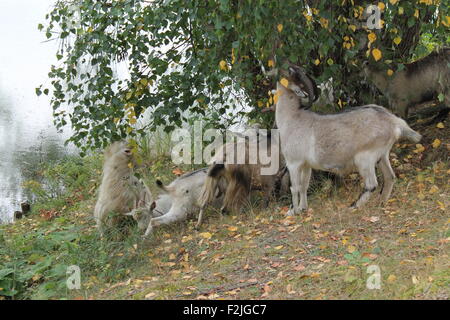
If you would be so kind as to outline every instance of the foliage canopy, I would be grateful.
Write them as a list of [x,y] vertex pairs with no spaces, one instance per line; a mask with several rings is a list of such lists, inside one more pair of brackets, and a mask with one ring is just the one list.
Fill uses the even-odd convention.
[[[429,52],[437,44],[449,44],[450,11],[448,0],[387,1],[373,2],[354,0],[317,1],[280,0],[103,0],[59,0],[47,16],[47,25],[39,25],[49,39],[56,38],[62,41],[57,56],[59,64],[50,68],[51,88],[36,88],[37,93],[51,94],[55,123],[59,129],[70,122],[75,134],[69,139],[83,149],[101,146],[109,141],[140,134],[164,124],[168,132],[183,123],[187,113],[206,119],[210,125],[224,126],[236,121],[236,116],[246,115],[269,123],[274,116],[260,113],[258,109],[274,103],[275,98],[268,93],[274,86],[274,79],[266,77],[261,68],[279,67],[286,60],[302,65],[319,83],[332,77],[337,109],[365,102],[369,97],[360,71],[363,62],[378,63],[390,73],[402,68],[402,63]],[[381,29],[368,29],[366,8],[374,3],[381,12]],[[144,127],[136,128],[136,120],[150,107],[152,113],[150,122]],[[123,64],[128,70],[125,77],[116,69]],[[246,105],[252,107],[250,111],[243,109]]]

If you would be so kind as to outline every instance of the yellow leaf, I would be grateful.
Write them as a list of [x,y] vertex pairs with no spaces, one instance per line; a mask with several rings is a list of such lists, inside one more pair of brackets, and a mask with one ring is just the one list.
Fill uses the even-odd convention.
[[447,27],[450,27],[450,16],[445,16],[442,21],[442,24]]
[[308,11],[305,10],[303,13],[303,16],[308,20],[306,21],[311,21],[312,19],[312,15],[309,14]]
[[401,37],[398,37],[394,38],[393,42],[397,45],[402,41]]
[[275,250],[281,250],[283,247],[283,245],[278,246],[274,247]]
[[400,0],[389,0],[389,2],[393,5],[394,5]]
[[433,194],[434,193],[438,192],[439,190],[439,188],[435,185],[433,185],[430,189],[429,193]]
[[438,128],[443,129],[445,127],[443,123],[441,122],[440,122],[435,126]]
[[274,61],[272,60],[268,60],[268,67],[274,67]]
[[349,245],[347,248],[347,252],[352,253],[355,251],[356,251],[356,247],[352,245]]
[[372,56],[374,57],[375,61],[379,61],[380,60],[382,56],[382,52],[378,49],[376,48],[372,50]]
[[378,7],[382,12],[385,8],[385,4],[383,2],[379,2],[378,5]]
[[387,72],[388,76],[392,76],[394,72],[392,69],[388,69]]
[[133,92],[128,92],[126,95],[126,100],[130,100],[133,94]]
[[227,61],[221,60],[219,64],[220,69],[224,71],[227,71],[228,69],[226,62]]
[[420,153],[424,151],[425,149],[423,145],[421,144],[416,144],[416,149],[412,151],[415,153]]
[[314,63],[316,66],[320,64],[320,60],[318,59],[317,58],[314,62]]
[[283,78],[280,80],[280,82],[283,86],[287,88],[289,84],[289,81],[287,79]]
[[403,15],[404,11],[403,7],[399,7],[398,13],[399,15]]
[[277,92],[273,97],[273,101],[276,105],[277,104],[280,94],[278,91]]
[[414,17],[419,18],[419,10],[417,9],[415,9]]
[[441,145],[441,141],[439,139],[435,139],[432,144],[433,148],[437,148]]
[[354,33],[356,30],[356,26],[354,25],[349,25],[349,29],[351,29]]
[[233,232],[237,231],[238,228],[234,226],[231,226],[227,228],[228,231]]
[[262,101],[258,101],[257,104],[259,108],[260,106],[260,108],[264,106],[262,105],[264,105]]
[[371,32],[368,34],[368,36],[369,42],[372,43],[377,39],[377,37],[375,33]]
[[204,232],[199,234],[202,238],[206,239],[210,239],[212,238],[212,234],[208,232]]
[[328,19],[321,17],[320,19],[320,23],[323,28],[327,29],[328,27],[329,22]]
[[283,29],[283,25],[282,24],[278,24],[277,27],[278,32],[280,32],[281,33]]
[[397,278],[396,277],[396,276],[392,274],[388,276],[387,281],[393,283],[391,282],[395,282]]
[[148,82],[148,80],[144,78],[140,80],[140,82],[143,86],[147,86]]

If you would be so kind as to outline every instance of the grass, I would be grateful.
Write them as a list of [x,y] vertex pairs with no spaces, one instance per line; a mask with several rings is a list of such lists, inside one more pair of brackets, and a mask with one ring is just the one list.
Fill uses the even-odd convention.
[[[449,241],[450,174],[447,124],[444,129],[433,128],[426,134],[423,145],[426,149],[410,145],[398,145],[391,157],[398,177],[389,203],[381,208],[375,198],[362,210],[351,210],[347,207],[361,191],[358,177],[345,177],[338,186],[328,183],[316,183],[309,198],[311,208],[307,213],[293,217],[286,216],[289,199],[285,198],[265,208],[258,207],[256,200],[243,214],[220,217],[211,211],[200,231],[194,230],[195,220],[159,228],[151,239],[142,242],[134,227],[122,241],[101,240],[96,232],[92,214],[99,177],[100,159],[92,157],[81,162],[69,161],[53,167],[55,179],[65,181],[65,191],[52,198],[44,197],[33,208],[33,214],[12,225],[0,225],[0,298],[31,299],[45,298],[58,299],[448,299],[450,294]],[[156,195],[152,180],[158,177],[169,183],[173,178],[175,166],[167,166],[165,155],[156,155],[144,176]],[[82,286],[80,290],[67,290],[66,271],[69,265],[77,265],[81,268]],[[380,269],[381,289],[367,289],[370,265]],[[77,165],[84,169],[70,178],[63,172],[76,172]],[[432,145],[437,136],[442,144],[435,149]]]

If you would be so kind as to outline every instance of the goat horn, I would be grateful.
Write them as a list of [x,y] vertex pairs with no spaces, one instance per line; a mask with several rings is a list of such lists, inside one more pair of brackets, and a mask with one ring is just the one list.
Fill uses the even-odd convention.
[[310,107],[314,101],[316,101],[318,97],[318,89],[316,84],[313,79],[309,77],[301,67],[295,66],[294,68],[298,77],[298,80],[304,85],[306,93],[308,94],[308,104],[304,106],[306,107]]

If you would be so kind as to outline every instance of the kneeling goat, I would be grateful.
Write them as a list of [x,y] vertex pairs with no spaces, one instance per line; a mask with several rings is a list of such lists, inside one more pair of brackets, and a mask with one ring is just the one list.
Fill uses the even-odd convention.
[[[395,177],[389,161],[389,153],[394,143],[401,138],[405,138],[415,142],[420,141],[421,135],[414,131],[402,120],[383,107],[375,105],[368,105],[352,109],[342,113],[327,115],[320,115],[305,109],[317,98],[317,91],[314,83],[304,72],[300,67],[292,66],[282,74],[288,82],[282,81],[286,86],[278,81],[279,98],[276,105],[276,123],[280,133],[281,148],[290,176],[293,207],[287,214],[292,215],[307,209],[307,191],[312,169],[327,171],[340,174],[344,174],[356,171],[362,176],[365,185],[364,190],[352,207],[357,208],[365,204],[377,186],[377,181],[375,169],[377,162],[383,174],[384,182],[381,197],[383,202],[388,200],[391,193]],[[302,97],[309,100],[307,104],[303,103]]]

